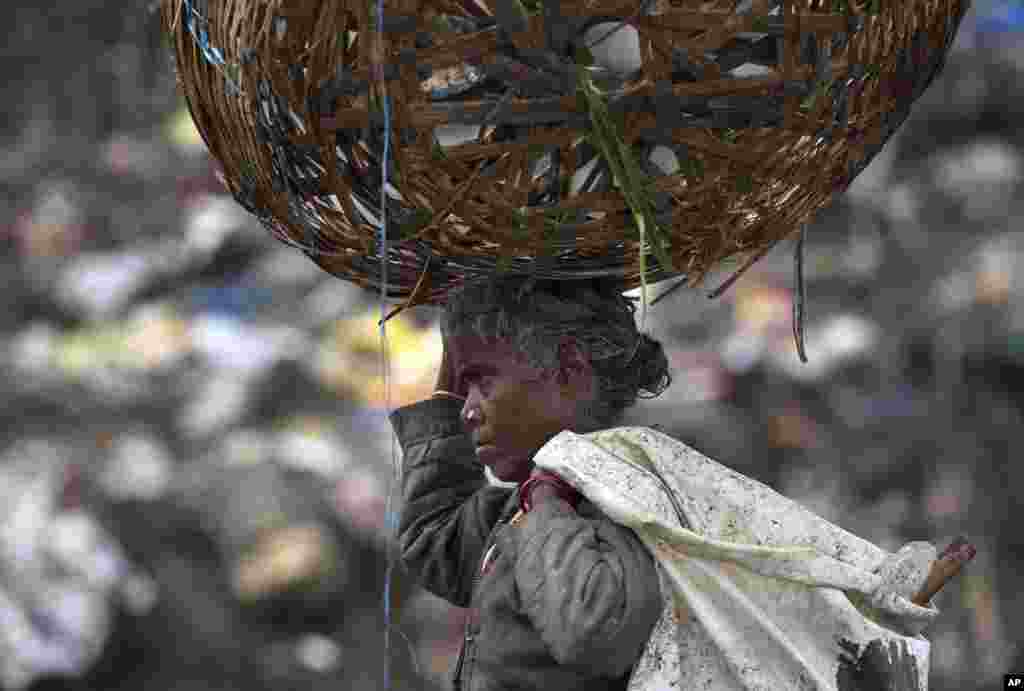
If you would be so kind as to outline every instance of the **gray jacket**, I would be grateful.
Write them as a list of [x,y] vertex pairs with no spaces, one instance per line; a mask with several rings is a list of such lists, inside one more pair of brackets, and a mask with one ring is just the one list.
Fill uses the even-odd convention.
[[[576,509],[557,499],[542,503],[514,525],[506,525],[518,508],[518,490],[489,485],[459,418],[461,406],[456,400],[438,397],[395,410],[390,418],[403,452],[403,502],[398,533],[403,562],[425,589],[457,606],[472,609],[463,650],[452,674],[455,687],[467,691],[529,690],[590,691],[623,690],[663,607],[655,561],[630,529],[615,524],[584,499]],[[481,575],[482,557],[493,544],[494,548],[486,574]]]

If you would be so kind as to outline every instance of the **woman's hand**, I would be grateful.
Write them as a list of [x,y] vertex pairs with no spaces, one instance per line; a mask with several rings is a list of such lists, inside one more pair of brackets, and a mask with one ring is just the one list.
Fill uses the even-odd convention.
[[532,488],[530,497],[532,506],[538,506],[552,499],[561,497],[559,491],[553,484],[547,483],[539,483]]
[[534,467],[531,472],[530,476],[523,488],[529,496],[521,499],[521,507],[525,510],[537,506],[554,498],[562,499],[574,508],[578,505],[581,495],[570,485],[557,475],[549,471]]

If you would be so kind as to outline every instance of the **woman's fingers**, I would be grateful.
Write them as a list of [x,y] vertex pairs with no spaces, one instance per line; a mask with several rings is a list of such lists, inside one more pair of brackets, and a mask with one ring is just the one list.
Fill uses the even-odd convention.
[[437,389],[454,393],[459,393],[456,389],[457,384],[452,359],[449,348],[446,343],[443,348],[442,358],[438,373],[437,384]]
[[959,537],[945,549],[933,563],[927,579],[920,592],[912,599],[912,603],[922,606],[927,606],[931,599],[945,584],[949,580],[956,576],[964,565],[975,557],[977,549],[963,537]]

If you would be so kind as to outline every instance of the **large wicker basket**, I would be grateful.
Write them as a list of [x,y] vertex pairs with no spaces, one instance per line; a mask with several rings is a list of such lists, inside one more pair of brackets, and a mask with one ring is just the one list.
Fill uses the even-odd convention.
[[387,207],[388,294],[412,304],[441,302],[448,290],[468,278],[504,271],[564,279],[614,275],[627,288],[677,275],[696,286],[709,271],[735,261],[741,271],[804,224],[865,167],[907,116],[911,106],[941,69],[970,0],[707,0],[523,0],[406,0],[385,0],[378,32],[377,0],[163,0],[164,21],[176,51],[179,77],[192,114],[234,197],[282,240],[305,252],[330,273],[376,289],[381,279],[381,195],[385,121],[390,123]]

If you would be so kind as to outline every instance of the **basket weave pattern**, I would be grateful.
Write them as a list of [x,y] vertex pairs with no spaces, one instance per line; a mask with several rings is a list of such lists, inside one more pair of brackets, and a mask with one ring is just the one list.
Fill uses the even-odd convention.
[[[390,101],[392,133],[387,215],[389,296],[435,304],[464,279],[505,269],[549,278],[618,277],[626,289],[640,285],[641,234],[617,176],[595,144],[593,116],[579,92],[580,63],[589,64],[620,135],[648,181],[653,215],[645,246],[660,242],[671,265],[646,253],[646,281],[682,275],[693,286],[722,263],[743,260],[745,268],[803,225],[871,161],[941,69],[969,0],[748,0],[740,3],[682,0],[564,0],[527,11],[515,0],[386,0],[384,33],[378,33],[373,0],[164,0],[162,13],[177,55],[179,79],[195,121],[235,198],[283,241],[302,249],[327,271],[367,287],[375,286],[382,269],[378,244],[383,133],[382,96]],[[596,30],[625,32],[634,39],[639,65],[601,64]],[[477,135],[457,144],[442,139],[461,128]]]

